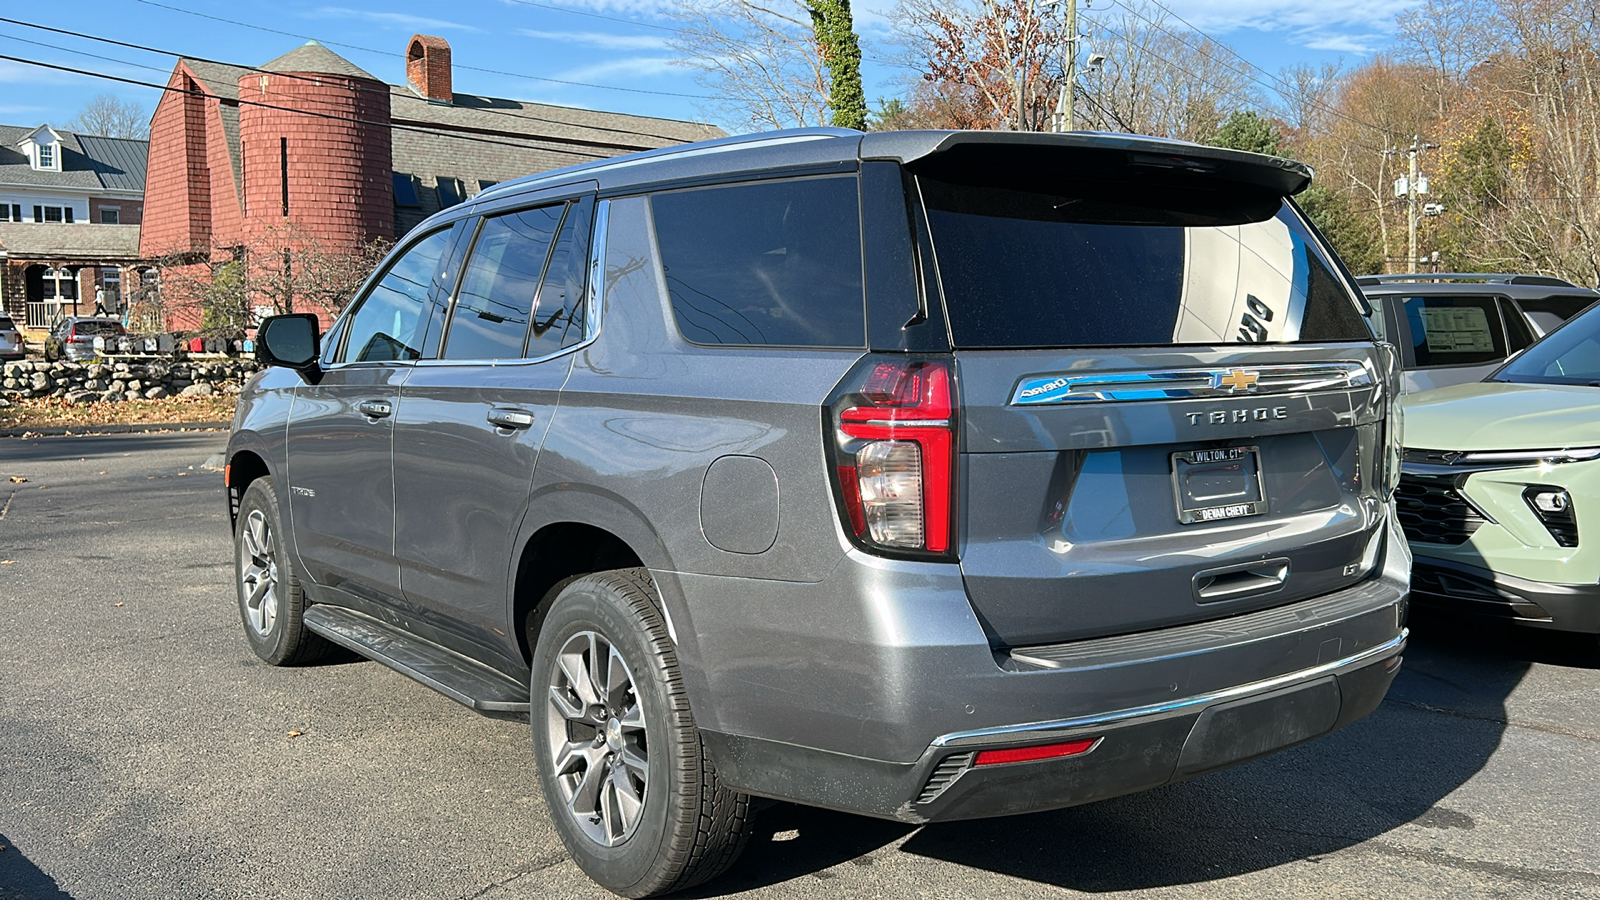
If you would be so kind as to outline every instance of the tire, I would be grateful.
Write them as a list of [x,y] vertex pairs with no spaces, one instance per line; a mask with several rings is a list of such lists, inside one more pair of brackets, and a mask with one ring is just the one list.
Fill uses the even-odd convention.
[[324,638],[305,629],[303,618],[305,603],[303,590],[283,542],[282,519],[270,476],[255,479],[246,490],[240,504],[234,538],[237,597],[245,634],[255,654],[273,666],[305,665],[321,658],[331,646]]
[[654,600],[654,585],[646,569],[628,569],[583,576],[565,585],[550,603],[540,630],[532,664],[530,720],[540,782],[556,828],[575,863],[598,884],[624,897],[647,897],[684,889],[722,874],[737,858],[748,839],[751,820],[750,797],[723,786],[706,757],[685,695],[673,645]]

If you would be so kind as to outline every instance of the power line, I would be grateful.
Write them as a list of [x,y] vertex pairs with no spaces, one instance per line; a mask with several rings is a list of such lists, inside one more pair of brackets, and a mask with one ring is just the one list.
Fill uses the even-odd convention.
[[[599,160],[613,158],[613,155],[589,153],[564,146],[570,143],[604,146],[595,142],[547,137],[531,136],[523,139],[532,143],[555,144],[557,148],[531,146],[527,144],[466,135],[447,127],[424,127],[355,118],[344,115],[318,112],[240,98],[221,102],[274,110],[347,123],[370,125],[437,136],[446,136],[459,140],[524,150],[537,149],[553,149],[558,152]],[[8,61],[57,71],[206,99],[223,99],[202,91],[190,90],[15,56],[0,54],[0,60]]]
[[[315,40],[327,46],[336,46],[368,53],[393,57],[393,52],[353,44],[323,40],[310,36],[199,12],[148,0],[135,0],[141,4],[249,29],[305,40]],[[567,80],[465,65],[455,65],[456,68],[515,78],[521,78],[565,85],[642,94],[707,100],[716,98],[706,95],[652,90]]]
[[[305,74],[278,72],[200,56],[120,41],[81,32],[74,32],[0,16],[0,23],[7,23],[131,49],[271,75],[275,77],[318,83],[321,79]],[[597,125],[587,125],[546,118],[530,114],[493,109],[470,109],[475,113],[503,116],[510,120],[535,121],[592,131],[609,132],[683,143],[682,137]],[[7,35],[0,35],[8,39],[138,68],[164,72],[168,70],[60,46]],[[388,95],[390,91],[387,84],[377,89],[354,84],[353,89]]]
[[[1209,60],[1221,63],[1237,74],[1245,77],[1260,86],[1278,93],[1294,89],[1291,84],[1244,57],[1227,44],[1212,37],[1207,33],[1187,21],[1159,0],[1149,0],[1152,4],[1173,17],[1211,44],[1239,60],[1248,68],[1244,71],[1222,62],[1204,46],[1197,46],[1184,39],[1182,35],[1149,18],[1139,11],[1121,0],[1109,0],[1113,5],[1122,7],[1127,13],[1141,20],[1150,27],[1170,36],[1184,46],[1201,54]],[[1313,100],[1314,104],[1333,116],[1381,132],[1385,131],[1382,127],[1345,113],[1324,100]],[[1249,70],[1260,72],[1274,83],[1269,83],[1261,78],[1251,74]]]

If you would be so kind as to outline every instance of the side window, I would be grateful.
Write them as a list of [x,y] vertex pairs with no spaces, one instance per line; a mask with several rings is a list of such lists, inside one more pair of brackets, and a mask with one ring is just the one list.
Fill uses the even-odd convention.
[[473,247],[452,312],[441,357],[449,359],[505,359],[522,357],[535,293],[568,204],[548,206],[485,218]]
[[861,348],[866,344],[857,178],[846,176],[765,182],[661,193],[651,198],[659,248],[674,316],[681,333],[690,341],[705,344],[758,345]]
[[1506,356],[1506,344],[1495,297],[1414,296],[1404,299],[1404,306],[1412,337],[1415,362],[1418,367],[1476,365],[1496,362]]
[[592,200],[572,206],[566,217],[539,289],[535,315],[526,354],[530,358],[544,357],[582,340],[584,331],[584,290],[588,261],[587,249],[593,206]]
[[1508,353],[1513,353],[1521,350],[1532,344],[1536,339],[1521,312],[1513,302],[1507,298],[1500,298],[1499,302],[1506,330]]
[[1518,304],[1541,334],[1548,333],[1596,301],[1592,296],[1555,296],[1543,298],[1518,300]]
[[342,329],[344,333],[341,360],[347,362],[413,360],[419,357],[422,326],[431,285],[441,258],[448,248],[450,231],[446,229],[428,235],[412,246],[390,264],[381,279],[361,301]]

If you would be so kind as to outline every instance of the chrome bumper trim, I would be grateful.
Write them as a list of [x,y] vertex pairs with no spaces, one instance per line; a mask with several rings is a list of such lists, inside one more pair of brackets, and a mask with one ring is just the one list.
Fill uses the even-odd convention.
[[1006,726],[1000,726],[946,734],[935,739],[931,746],[957,748],[1016,742],[1020,740],[1055,738],[1065,733],[1120,724],[1126,720],[1142,718],[1161,718],[1182,713],[1198,707],[1274,690],[1365,665],[1404,650],[1410,629],[1402,629],[1397,638],[1348,657],[1260,681],[1171,701],[1123,710],[1074,718]]

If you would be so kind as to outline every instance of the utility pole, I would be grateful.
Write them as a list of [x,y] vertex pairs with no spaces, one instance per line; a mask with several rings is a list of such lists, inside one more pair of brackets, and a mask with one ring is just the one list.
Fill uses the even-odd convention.
[[1057,132],[1066,132],[1074,130],[1075,110],[1075,85],[1077,74],[1076,64],[1078,35],[1076,0],[1063,0],[1066,6],[1065,19],[1067,51],[1064,80],[1060,90],[1052,129]]
[[1419,135],[1414,135],[1413,144],[1405,150],[1384,150],[1383,154],[1388,155],[1404,152],[1408,158],[1408,175],[1396,181],[1394,194],[1407,200],[1408,243],[1407,273],[1416,273],[1419,260],[1418,231],[1419,213],[1419,198],[1428,192],[1427,179],[1419,174],[1420,155],[1427,150],[1436,149],[1438,145],[1422,143]]

